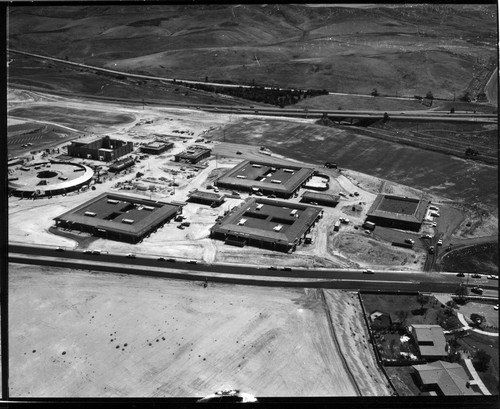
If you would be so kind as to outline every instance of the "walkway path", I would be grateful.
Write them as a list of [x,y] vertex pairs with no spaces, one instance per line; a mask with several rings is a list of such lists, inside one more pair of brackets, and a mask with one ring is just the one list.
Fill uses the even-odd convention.
[[477,385],[483,394],[484,395],[491,395],[491,394],[486,387],[474,368],[471,360],[469,359],[464,359],[464,361],[473,379],[470,382],[471,385]]
[[478,333],[488,336],[493,336],[498,337],[499,335],[498,333],[494,333],[481,330],[471,327],[470,327],[465,318],[463,314],[457,312],[457,316],[460,321],[463,325],[465,330],[471,330]]

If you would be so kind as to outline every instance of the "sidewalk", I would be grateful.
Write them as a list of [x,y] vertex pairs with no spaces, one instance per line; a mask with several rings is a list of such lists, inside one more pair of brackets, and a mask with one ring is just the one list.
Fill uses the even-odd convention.
[[475,369],[473,366],[471,359],[464,359],[465,364],[473,379],[470,382],[471,385],[477,385],[483,394],[484,395],[491,395],[491,394],[486,387],[480,378]]
[[487,336],[491,336],[498,337],[499,335],[498,333],[494,333],[485,331],[470,327],[465,318],[464,315],[458,312],[457,311],[457,316],[461,323],[463,324],[464,328],[464,329],[473,331]]

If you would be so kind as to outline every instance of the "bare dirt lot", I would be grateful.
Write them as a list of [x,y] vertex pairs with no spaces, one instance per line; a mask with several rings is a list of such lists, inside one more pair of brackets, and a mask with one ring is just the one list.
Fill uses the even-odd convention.
[[[391,394],[375,362],[368,344],[356,296],[340,291],[329,290],[324,298],[318,290],[271,288],[211,284],[205,289],[201,284],[171,280],[96,273],[19,265],[10,265],[11,396],[203,396],[223,387],[233,387],[258,396],[350,396],[355,395],[378,396]],[[356,380],[357,386],[353,382],[349,371]]]

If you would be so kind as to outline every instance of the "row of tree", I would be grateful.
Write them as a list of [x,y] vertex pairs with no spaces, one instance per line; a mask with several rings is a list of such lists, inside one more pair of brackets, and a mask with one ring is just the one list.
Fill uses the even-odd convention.
[[218,94],[222,94],[249,100],[259,103],[269,104],[283,107],[295,104],[303,99],[321,95],[327,95],[329,91],[312,89],[304,90],[296,90],[276,88],[265,88],[261,86],[241,87],[232,87],[216,86],[208,84],[198,83],[194,84],[190,83],[185,83],[181,81],[175,81],[176,84],[190,88]]

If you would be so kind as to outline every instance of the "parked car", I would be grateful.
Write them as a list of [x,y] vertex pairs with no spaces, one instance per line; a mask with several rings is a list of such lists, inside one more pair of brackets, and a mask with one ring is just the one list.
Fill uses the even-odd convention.
[[236,153],[237,155],[241,155],[243,153],[241,151],[237,151]]
[[429,254],[434,254],[434,246],[430,246],[428,250]]
[[158,261],[166,261],[165,258],[161,257],[160,258],[159,256]]
[[404,240],[406,244],[407,243],[413,245],[414,245],[415,241],[412,239],[407,238],[407,239]]
[[92,250],[92,254],[96,255],[100,255],[101,254],[101,250]]
[[364,272],[362,273],[367,274],[374,274],[374,271],[371,269],[366,269],[362,271]]
[[499,310],[499,304],[498,304],[492,308],[494,308],[494,310]]
[[456,276],[459,277],[465,277],[465,274],[463,272],[459,272]]
[[483,294],[483,290],[481,288],[477,287],[473,287],[470,291],[476,294],[481,295]]
[[293,270],[289,267],[283,267],[282,270],[285,271],[290,271]]
[[195,260],[190,260],[186,263],[191,264],[197,264],[197,261]]
[[277,267],[273,266],[268,267],[269,270],[277,270]]
[[170,258],[165,261],[169,262],[176,262],[176,260],[172,258]]
[[433,227],[437,227],[437,223],[435,222],[434,222],[430,225]]
[[128,258],[134,258],[135,260],[136,256],[136,255],[132,253],[129,253],[125,256]]
[[83,253],[86,254],[92,254],[92,250],[84,250]]
[[61,247],[57,247],[56,250],[57,251],[66,251]]
[[473,273],[471,277],[474,278],[481,278],[481,275],[476,273],[474,275]]
[[437,245],[440,245],[440,247],[443,243],[442,239],[439,239],[437,243]]

